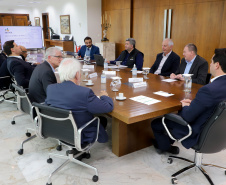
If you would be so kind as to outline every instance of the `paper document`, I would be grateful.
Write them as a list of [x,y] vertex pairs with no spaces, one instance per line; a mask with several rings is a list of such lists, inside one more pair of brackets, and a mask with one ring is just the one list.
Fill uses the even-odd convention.
[[148,105],[154,104],[162,101],[155,99],[151,98],[141,95],[139,96],[138,96],[131,98],[130,99],[134,101]]
[[175,79],[165,79],[161,81],[169,82],[173,82],[178,80]]
[[83,65],[83,69],[89,69],[87,68],[94,69],[94,65]]
[[157,91],[159,92],[154,92],[154,94],[155,94],[166,97],[172,96],[175,95],[167,92],[161,91]]

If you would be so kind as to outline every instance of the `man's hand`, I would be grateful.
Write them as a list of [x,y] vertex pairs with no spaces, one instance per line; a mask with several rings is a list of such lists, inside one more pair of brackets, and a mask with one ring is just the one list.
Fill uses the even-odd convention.
[[101,91],[100,94],[100,96],[105,96],[103,95],[108,96],[108,93],[105,91]]
[[176,74],[176,79],[178,79],[182,81],[184,81],[184,77],[180,74],[178,74],[177,76]]
[[182,107],[186,106],[190,106],[192,100],[188,99],[185,99],[180,101],[182,103]]
[[177,75],[176,75],[173,73],[171,73],[170,76],[171,79],[175,79]]
[[110,61],[107,61],[105,62],[110,63]]

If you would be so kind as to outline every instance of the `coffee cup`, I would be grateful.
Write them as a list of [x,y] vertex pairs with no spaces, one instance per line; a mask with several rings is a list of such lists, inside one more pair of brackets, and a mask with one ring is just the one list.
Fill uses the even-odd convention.
[[119,93],[119,98],[122,99],[123,99],[124,96],[123,93]]
[[88,84],[92,84],[92,80],[88,80]]

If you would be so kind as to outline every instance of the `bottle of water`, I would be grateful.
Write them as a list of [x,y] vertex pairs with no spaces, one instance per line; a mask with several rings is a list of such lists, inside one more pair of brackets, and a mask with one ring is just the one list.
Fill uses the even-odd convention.
[[103,72],[102,71],[101,78],[101,83],[105,84],[106,82],[106,74]]
[[107,58],[106,60],[105,58],[104,65],[104,69],[108,68]]
[[132,69],[132,76],[137,76],[137,69],[135,63]]

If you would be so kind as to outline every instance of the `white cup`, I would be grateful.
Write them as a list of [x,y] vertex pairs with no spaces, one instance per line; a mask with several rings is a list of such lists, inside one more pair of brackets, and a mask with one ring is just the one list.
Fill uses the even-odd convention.
[[92,84],[92,80],[88,80],[88,84]]
[[119,97],[121,100],[124,96],[123,93],[119,93]]

